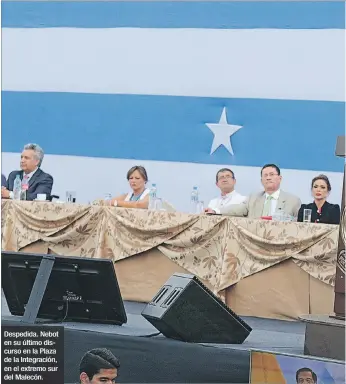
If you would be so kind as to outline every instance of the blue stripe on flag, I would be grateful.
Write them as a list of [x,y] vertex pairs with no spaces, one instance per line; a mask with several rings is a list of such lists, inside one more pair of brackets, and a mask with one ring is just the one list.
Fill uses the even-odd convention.
[[[2,96],[2,149],[6,152],[19,152],[24,142],[39,142],[47,153],[53,154],[132,159],[254,166],[260,166],[268,162],[278,163],[283,168],[337,171],[343,171],[343,161],[334,155],[336,137],[343,134],[345,129],[345,103],[336,102],[256,99],[230,99],[186,97],[64,93],[3,92]],[[231,141],[235,156],[231,156],[222,146],[210,156],[210,151],[214,135],[204,123],[218,123],[224,105],[226,108],[228,123],[243,125],[243,128],[233,135]]]
[[344,2],[316,2],[312,1],[300,2],[244,2],[240,1],[230,2],[180,2],[176,1],[164,2],[140,2],[98,1],[88,2],[64,1],[60,2],[50,1],[45,2],[39,1],[3,1],[2,6],[2,27],[31,28],[62,27],[93,28],[135,27],[146,28],[213,28],[217,29],[262,28],[298,29],[345,28],[345,7]]

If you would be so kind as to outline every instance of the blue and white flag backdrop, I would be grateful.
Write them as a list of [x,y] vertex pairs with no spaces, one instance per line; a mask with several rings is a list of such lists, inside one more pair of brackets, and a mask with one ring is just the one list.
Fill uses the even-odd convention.
[[46,155],[42,168],[54,176],[54,192],[64,197],[66,190],[75,190],[79,202],[88,202],[109,192],[115,195],[128,191],[126,172],[133,165],[140,164],[146,166],[151,182],[157,182],[159,194],[179,209],[187,209],[192,186],[198,185],[202,199],[206,202],[218,193],[215,183],[215,172],[222,167],[231,167],[236,174],[238,191],[245,195],[260,189],[260,167],[266,163],[277,163],[282,169],[283,189],[299,195],[304,202],[311,202],[310,183],[312,178],[322,172],[329,176],[333,187],[330,202],[340,202],[344,160],[334,156],[336,137],[345,133],[345,4],[341,2],[98,2],[20,2],[4,1],[2,5],[2,151],[2,167],[5,174],[18,167],[21,148],[26,142],[37,142],[44,148]]

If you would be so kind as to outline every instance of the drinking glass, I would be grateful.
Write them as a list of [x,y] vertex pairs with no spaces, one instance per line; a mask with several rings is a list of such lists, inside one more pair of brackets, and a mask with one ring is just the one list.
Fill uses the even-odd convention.
[[204,212],[204,202],[202,201],[198,201],[196,205],[196,214],[200,214]]
[[37,194],[37,196],[36,200],[39,201],[46,201],[46,194]]
[[162,211],[163,209],[163,203],[161,198],[156,198],[154,201],[154,210],[157,211]]
[[74,191],[67,191],[66,194],[66,202],[69,203],[75,203],[76,201],[76,192]]
[[272,220],[275,221],[276,221],[280,222],[285,221],[285,217],[284,212],[283,213],[280,209],[279,211],[274,212],[272,216]]
[[310,209],[304,209],[303,216],[303,222],[309,223],[311,222],[311,218],[312,210]]
[[104,196],[104,200],[103,198],[104,204],[104,205],[109,206],[111,205],[112,195],[111,193],[105,193]]

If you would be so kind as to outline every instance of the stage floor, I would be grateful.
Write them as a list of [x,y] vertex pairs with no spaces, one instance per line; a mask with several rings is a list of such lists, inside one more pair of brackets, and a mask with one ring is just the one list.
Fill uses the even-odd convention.
[[[76,323],[60,323],[55,325],[63,325],[65,329],[65,383],[78,382],[78,365],[82,356],[87,350],[97,347],[106,347],[112,350],[121,359],[122,365],[119,382],[171,383],[176,382],[207,383],[249,383],[250,355],[250,350],[262,350],[293,354],[303,355],[305,323],[247,317],[242,318],[254,329],[242,345],[198,344],[186,343],[165,338],[161,335],[155,336],[158,331],[140,315],[145,305],[141,303],[125,302],[128,322],[122,326]],[[2,294],[2,325],[9,325],[18,324],[20,318],[10,315],[4,296]]]
[[[294,322],[270,319],[265,319],[250,317],[242,317],[253,329],[251,333],[243,344],[229,344],[225,345],[221,344],[207,344],[207,345],[225,349],[234,348],[243,350],[256,349],[265,349],[269,351],[274,351],[293,354],[303,354],[304,346],[305,324],[297,321]],[[122,326],[94,324],[66,322],[58,324],[63,326],[67,329],[92,332],[97,332],[107,334],[116,334],[126,336],[134,336],[151,337],[157,339],[167,339],[163,336],[150,336],[158,333],[157,329],[152,326],[146,319],[141,316],[141,312],[147,304],[124,301],[128,322]],[[6,300],[2,294],[2,320],[18,320],[20,319],[10,315],[7,305]]]

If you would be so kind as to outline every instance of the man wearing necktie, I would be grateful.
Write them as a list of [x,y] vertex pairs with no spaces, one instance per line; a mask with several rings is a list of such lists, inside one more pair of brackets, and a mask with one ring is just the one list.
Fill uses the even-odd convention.
[[21,161],[20,163],[21,171],[15,171],[11,172],[8,178],[6,187],[3,187],[1,192],[2,198],[7,198],[14,199],[13,191],[14,181],[17,175],[19,175],[22,181],[22,185],[27,185],[26,198],[28,200],[33,200],[37,198],[37,194],[45,194],[48,201],[50,198],[53,184],[53,180],[52,176],[44,172],[40,168],[44,155],[42,148],[36,144],[26,144],[21,155]]
[[269,217],[276,213],[282,213],[297,218],[298,212],[301,205],[301,202],[299,198],[282,190],[280,186],[282,178],[280,168],[274,164],[266,164],[261,171],[261,181],[264,188],[263,192],[252,194],[244,203],[231,206],[221,209],[221,214],[233,216],[245,216],[251,218]]
[[271,216],[272,214],[272,203],[273,197],[271,195],[267,195],[269,196],[266,196],[266,199],[264,204],[262,216]]

